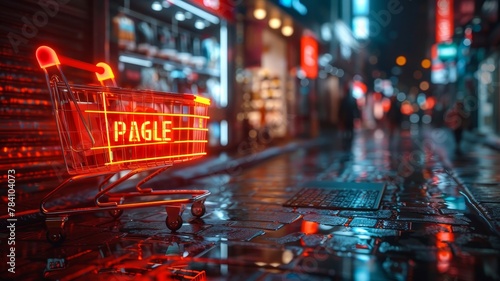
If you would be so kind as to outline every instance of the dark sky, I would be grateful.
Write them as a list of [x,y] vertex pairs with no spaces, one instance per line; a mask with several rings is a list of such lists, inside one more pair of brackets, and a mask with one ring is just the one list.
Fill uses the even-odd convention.
[[[433,0],[399,0],[399,4],[398,9],[402,11],[397,14],[391,14],[388,21],[386,16],[389,10],[387,5],[394,0],[373,0],[369,2],[371,6],[370,24],[377,24],[381,31],[377,35],[371,38],[370,50],[372,48],[374,54],[378,56],[379,62],[377,66],[380,70],[385,71],[390,76],[391,70],[395,65],[396,57],[400,55],[407,57],[407,64],[402,69],[401,80],[407,83],[411,82],[415,69],[423,70],[420,64],[422,59],[429,57],[430,53],[429,46],[433,39],[433,25],[429,19],[430,8],[427,3]],[[382,20],[377,21],[377,17],[374,13],[381,15]]]

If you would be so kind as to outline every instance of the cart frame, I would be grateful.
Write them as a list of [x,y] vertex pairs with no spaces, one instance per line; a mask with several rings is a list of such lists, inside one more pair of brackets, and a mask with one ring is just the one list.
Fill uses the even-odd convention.
[[[187,204],[191,204],[191,212],[194,217],[202,217],[206,212],[205,201],[211,192],[207,190],[156,190],[141,187],[176,163],[191,160],[205,155],[206,144],[209,100],[195,95],[166,93],[147,91],[135,91],[117,88],[113,72],[107,64],[100,62],[96,66],[57,55],[54,50],[46,46],[40,46],[36,52],[37,60],[45,75],[48,90],[52,101],[66,166],[71,177],[61,183],[41,200],[40,211],[46,217],[47,241],[57,245],[66,239],[65,225],[70,215],[102,211],[108,211],[115,220],[122,215],[123,210],[143,207],[164,206],[167,214],[165,224],[174,233],[184,224],[181,216]],[[130,143],[114,146],[110,145],[109,119],[107,115],[111,112],[106,110],[106,105],[121,95],[133,102],[139,95],[169,104],[182,105],[186,107],[201,109],[201,114],[182,114],[122,112],[125,114],[139,114],[140,118],[147,116],[178,116],[179,123],[186,119],[196,119],[197,128],[187,128],[189,132],[181,135],[197,139],[194,141],[178,141],[176,147],[164,138],[160,152],[172,154],[159,157],[143,158],[152,153],[157,156],[155,148],[148,150],[134,146],[150,146],[149,142],[145,144]],[[104,176],[104,180],[99,185],[94,198],[94,205],[86,207],[70,207],[62,209],[52,209],[47,207],[47,202],[68,186],[85,178]],[[88,122],[91,111],[85,111],[80,108],[81,98],[77,91],[82,91],[87,98],[91,92],[94,98],[96,93],[101,93],[104,117],[106,132],[99,132],[98,128],[92,128],[92,123]],[[94,72],[101,86],[92,86],[70,85],[60,67],[61,61],[66,65]],[[112,192],[112,190],[123,184],[133,176],[147,171],[151,172],[136,184],[135,191],[121,192]],[[134,202],[128,202],[128,199],[141,198],[148,196],[166,196],[171,199]],[[92,155],[96,163],[80,162],[72,156],[76,153],[87,156]],[[108,146],[99,148],[96,132],[104,135],[100,142],[107,141]],[[76,125],[66,118],[69,111],[80,122]],[[130,172],[112,182],[113,176],[125,170]],[[122,152],[122,160],[115,166],[112,160]],[[84,136],[87,142],[74,140],[75,131],[80,136]],[[108,149],[107,153],[99,154],[99,159],[94,152],[99,149]],[[188,198],[172,199],[172,195],[182,195]],[[185,152],[191,149],[197,153],[179,153],[179,151]],[[56,70],[50,77],[48,68]],[[99,118],[102,116],[102,112],[95,111]],[[118,134],[115,126],[115,141]],[[175,121],[164,121],[165,125]],[[127,161],[126,156],[135,157]],[[71,105],[75,107],[70,110],[66,109]],[[70,129],[77,127],[74,132]],[[164,136],[167,129],[163,129]],[[112,151],[115,146],[118,150]]]

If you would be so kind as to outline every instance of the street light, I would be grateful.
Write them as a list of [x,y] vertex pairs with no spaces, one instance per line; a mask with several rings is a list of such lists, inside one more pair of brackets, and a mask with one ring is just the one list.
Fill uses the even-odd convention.
[[281,21],[279,13],[275,8],[272,12],[271,17],[269,21],[269,25],[272,29],[276,29],[280,28],[281,24]]
[[282,25],[281,31],[283,35],[288,37],[292,35],[294,31],[293,26],[293,25],[292,21],[290,17],[285,17],[283,23],[283,27]]
[[407,60],[406,61],[406,57],[402,56],[398,56],[396,59],[396,64],[400,66],[404,66],[405,65]]
[[254,17],[259,20],[261,20],[265,18],[267,14],[265,7],[265,4],[263,0],[260,0],[255,3],[255,7],[253,13]]

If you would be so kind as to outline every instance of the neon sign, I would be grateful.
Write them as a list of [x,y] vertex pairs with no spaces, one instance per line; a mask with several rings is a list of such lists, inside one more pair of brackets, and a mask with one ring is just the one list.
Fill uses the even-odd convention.
[[318,44],[315,38],[311,35],[304,35],[301,39],[301,68],[305,73],[306,77],[313,79],[317,78],[318,70]]
[[452,40],[454,27],[453,26],[454,22],[453,13],[453,0],[437,0],[436,5],[436,43],[446,42]]
[[[210,99],[196,95],[126,89],[105,86],[109,80],[114,83],[114,76],[110,66],[102,62],[95,65],[57,55],[54,50],[46,46],[40,46],[36,52],[37,61],[44,71],[57,118],[56,119],[63,154],[69,174],[98,173],[143,167],[151,167],[187,161],[205,155],[207,142]],[[79,85],[69,85],[60,68],[62,64],[94,72],[101,86]],[[62,79],[66,83],[56,83]]]
[[289,8],[290,8],[296,11],[300,14],[302,15],[306,15],[308,11],[307,7],[298,0],[280,0],[279,3],[283,6]]
[[128,136],[128,142],[153,141],[161,141],[166,142],[172,140],[171,134],[172,130],[171,131],[172,121],[161,121],[161,125],[159,129],[159,121],[154,121],[152,122],[148,121],[143,122],[140,127],[136,121],[131,121],[129,127],[125,122],[121,121],[114,121],[114,141],[117,142],[122,141],[123,143],[125,137]]

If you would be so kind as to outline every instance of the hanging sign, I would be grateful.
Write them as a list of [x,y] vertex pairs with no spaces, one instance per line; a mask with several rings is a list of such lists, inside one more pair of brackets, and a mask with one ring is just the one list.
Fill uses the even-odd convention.
[[315,37],[311,35],[307,34],[302,36],[301,41],[301,69],[305,72],[305,76],[308,78],[315,79],[318,74],[318,44]]
[[450,41],[452,40],[454,30],[453,15],[453,0],[436,0],[436,42],[438,43]]

